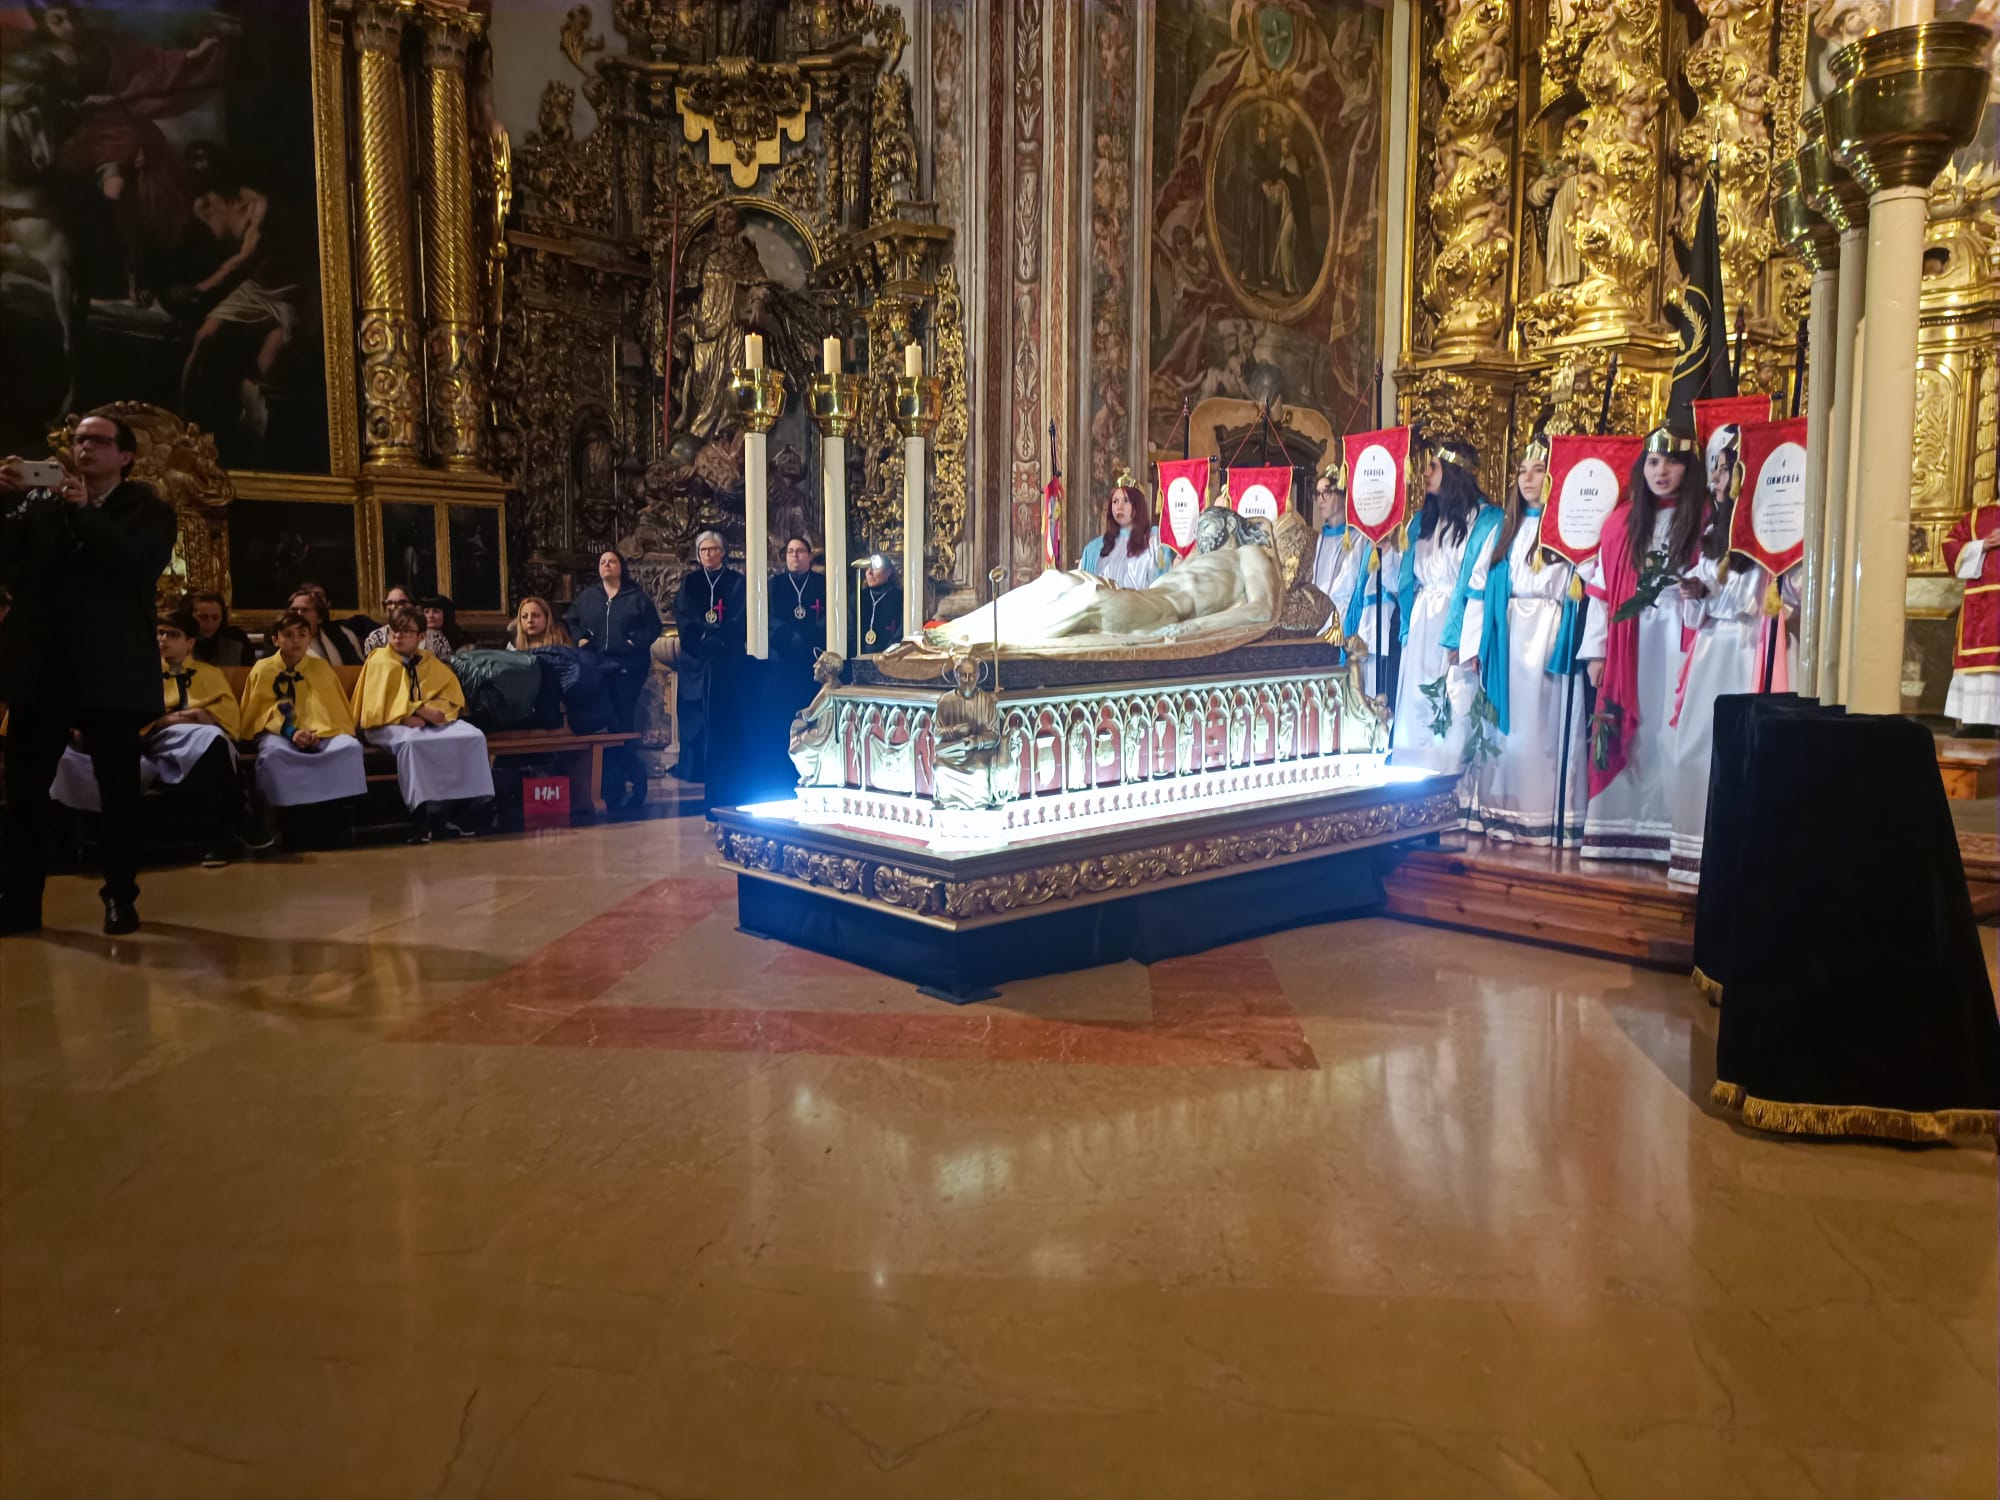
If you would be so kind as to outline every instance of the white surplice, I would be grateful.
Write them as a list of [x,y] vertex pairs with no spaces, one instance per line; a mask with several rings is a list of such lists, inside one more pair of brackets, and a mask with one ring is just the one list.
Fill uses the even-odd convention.
[[[1616,778],[1588,803],[1580,853],[1583,857],[1667,862],[1673,823],[1667,793],[1672,754],[1674,709],[1683,652],[1683,599],[1678,587],[1669,587],[1640,615],[1637,666],[1639,724],[1626,732],[1626,764]],[[1603,601],[1590,598],[1579,656],[1585,660],[1604,658],[1610,615]],[[1676,507],[1662,506],[1655,520],[1649,551],[1666,551]],[[1593,558],[1580,569],[1586,589],[1602,587],[1601,559]]]
[[[1771,580],[1768,571],[1740,557],[1732,557],[1719,585],[1720,563],[1703,556],[1694,571],[1712,591],[1706,600],[1688,602],[1684,619],[1696,632],[1687,663],[1686,685],[1674,734],[1669,796],[1672,819],[1669,880],[1686,884],[1699,883],[1713,742],[1715,700],[1724,695],[1755,692],[1761,670],[1766,600]],[[1780,592],[1788,614],[1796,604],[1796,594],[1789,582]],[[1787,671],[1793,665],[1794,649],[1786,633]]]
[[[1387,657],[1397,626],[1397,598],[1394,587],[1400,565],[1400,553],[1392,545],[1382,545],[1378,570],[1370,576],[1357,618],[1345,618],[1371,547],[1367,539],[1351,526],[1331,535],[1322,530],[1315,555],[1313,583],[1342,612],[1341,629],[1343,637],[1358,635],[1367,643],[1368,654],[1363,663],[1366,692],[1377,697],[1385,690],[1378,673]],[[1391,586],[1385,595],[1381,589],[1384,578]]]
[[[1399,672],[1390,757],[1392,764],[1444,772],[1461,771],[1472,709],[1480,687],[1477,671],[1464,667],[1446,668],[1442,637],[1472,528],[1469,522],[1466,539],[1420,537],[1414,547],[1415,592]],[[1476,655],[1483,627],[1485,586],[1490,552],[1490,538],[1474,563],[1460,635],[1460,656]],[[1450,726],[1443,738],[1432,735],[1433,709],[1421,688],[1447,675],[1446,695],[1453,711]]]
[[[1508,654],[1509,728],[1499,756],[1482,766],[1471,826],[1495,841],[1545,845],[1553,842],[1562,742],[1566,678],[1547,672],[1574,569],[1562,560],[1545,560],[1538,571],[1532,564],[1539,551],[1541,516],[1523,516],[1509,550]],[[1564,789],[1566,843],[1574,843],[1581,835],[1587,798],[1587,732],[1581,683],[1570,691],[1569,766]]]
[[395,757],[399,787],[406,806],[413,811],[429,803],[493,796],[493,785],[486,738],[477,727],[461,719],[439,726],[416,727],[403,724],[390,725],[366,731],[369,742],[390,750]]

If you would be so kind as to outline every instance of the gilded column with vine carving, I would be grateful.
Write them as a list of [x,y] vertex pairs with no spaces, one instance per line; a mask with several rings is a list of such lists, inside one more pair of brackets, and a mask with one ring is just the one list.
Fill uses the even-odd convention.
[[357,290],[360,312],[357,339],[362,359],[363,443],[365,461],[373,465],[408,465],[419,460],[422,392],[420,343],[415,313],[405,95],[400,57],[404,26],[412,7],[392,0],[379,0],[356,7],[351,31],[357,69]]
[[1445,105],[1435,138],[1433,186],[1428,203],[1436,248],[1423,288],[1425,300],[1437,318],[1436,351],[1467,352],[1501,343],[1512,252],[1510,138],[1517,95],[1511,0],[1444,0],[1442,32],[1433,52]]
[[1680,174],[1675,225],[1684,237],[1692,230],[1705,171],[1713,154],[1717,189],[1717,219],[1725,298],[1732,315],[1737,307],[1760,315],[1769,312],[1758,295],[1761,273],[1777,249],[1771,214],[1772,147],[1769,118],[1776,84],[1768,66],[1777,0],[1694,0],[1708,25],[1684,58],[1682,72],[1699,102],[1696,116],[1681,133],[1675,147]]
[[430,450],[452,468],[477,468],[483,465],[485,446],[483,332],[479,324],[479,280],[475,261],[472,188],[465,74],[467,47],[484,23],[477,14],[452,4],[427,4],[423,12],[424,137],[427,150],[423,218]]
[[1582,334],[1622,334],[1651,318],[1649,289],[1661,261],[1655,218],[1661,151],[1659,119],[1667,88],[1661,73],[1661,0],[1609,0],[1602,25],[1591,35],[1578,71],[1578,83],[1588,105],[1578,181],[1579,212],[1574,239],[1585,274],[1573,292],[1574,332]]

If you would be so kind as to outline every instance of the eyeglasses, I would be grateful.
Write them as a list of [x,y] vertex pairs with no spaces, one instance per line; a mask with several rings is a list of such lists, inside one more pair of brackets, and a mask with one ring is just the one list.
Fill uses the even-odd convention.
[[111,445],[116,443],[116,437],[92,433],[88,434],[78,433],[73,435],[72,442],[74,446],[91,445]]

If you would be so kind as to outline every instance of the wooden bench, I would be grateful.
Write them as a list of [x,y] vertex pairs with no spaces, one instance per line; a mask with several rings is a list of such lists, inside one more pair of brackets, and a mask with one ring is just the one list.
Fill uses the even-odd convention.
[[[578,733],[567,728],[498,731],[486,734],[490,765],[504,758],[554,757],[563,765],[573,787],[573,806],[583,802],[584,793],[595,816],[606,816],[609,807],[603,793],[603,761],[605,750],[634,743],[642,738],[638,732]],[[367,747],[367,779],[372,782],[395,781],[394,765],[388,754],[371,746]],[[351,696],[363,670],[359,666],[334,665],[344,691]],[[241,666],[221,669],[240,698],[250,669]]]

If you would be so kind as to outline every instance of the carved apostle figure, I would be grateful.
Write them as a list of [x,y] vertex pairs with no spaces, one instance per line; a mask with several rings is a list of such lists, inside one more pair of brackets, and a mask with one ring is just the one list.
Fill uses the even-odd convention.
[[797,770],[800,786],[841,785],[844,775],[844,749],[835,735],[837,724],[837,692],[844,663],[841,655],[823,651],[815,661],[812,674],[820,689],[808,705],[795,714],[789,731],[788,752]]
[[770,279],[755,248],[744,238],[741,215],[734,206],[726,203],[717,208],[712,236],[693,259],[690,281],[695,300],[687,328],[688,349],[680,412],[680,431],[704,442],[733,427],[737,419],[729,383],[743,361],[745,327],[760,321]]
[[942,696],[934,709],[933,802],[940,808],[987,808],[1013,799],[1018,793],[1018,771],[1005,746],[996,694],[980,687],[981,663],[970,657],[960,657],[954,664],[955,690]]
[[1578,115],[1564,125],[1560,154],[1526,190],[1530,206],[1546,214],[1543,287],[1547,289],[1571,285],[1582,279],[1582,267],[1575,240],[1575,222],[1578,214],[1580,165],[1586,116]]

